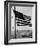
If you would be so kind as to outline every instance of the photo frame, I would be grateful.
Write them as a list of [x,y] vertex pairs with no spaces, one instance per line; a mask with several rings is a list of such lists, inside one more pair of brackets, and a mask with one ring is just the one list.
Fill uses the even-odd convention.
[[[23,1],[5,1],[4,4],[4,44],[8,45],[9,44],[25,44],[30,43],[28,44],[33,43],[37,43],[37,2]],[[29,41],[29,39],[30,39],[30,40]]]

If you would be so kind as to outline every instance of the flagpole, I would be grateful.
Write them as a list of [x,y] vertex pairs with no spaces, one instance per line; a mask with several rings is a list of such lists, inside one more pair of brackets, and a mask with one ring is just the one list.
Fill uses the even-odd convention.
[[[15,18],[15,40],[16,38],[16,16]],[[16,7],[14,5],[14,10],[16,10]]]

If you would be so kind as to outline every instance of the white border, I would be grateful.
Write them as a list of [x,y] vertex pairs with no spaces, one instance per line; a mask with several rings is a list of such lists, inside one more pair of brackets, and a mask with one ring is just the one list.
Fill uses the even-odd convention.
[[[8,41],[9,43],[20,42],[30,42],[35,41],[35,4],[32,9],[33,10],[32,13],[32,28],[33,32],[32,30],[33,34],[33,38],[28,38],[16,39],[12,39]],[[9,3],[8,4],[9,6]],[[8,6],[8,8],[9,8],[9,7]],[[9,15],[8,14],[8,16],[9,16]]]

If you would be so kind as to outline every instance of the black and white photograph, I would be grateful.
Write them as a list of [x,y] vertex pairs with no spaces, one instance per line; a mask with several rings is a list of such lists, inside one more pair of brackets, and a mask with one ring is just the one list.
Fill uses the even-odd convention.
[[[25,7],[21,6],[12,6],[11,11],[11,34],[13,37],[14,38],[32,38],[32,14],[31,16],[32,12],[32,7],[27,7],[23,6]],[[16,23],[16,31],[15,28],[15,23]],[[13,8],[14,8],[14,9],[13,10]],[[27,13],[28,13],[28,14],[27,15]],[[16,34],[15,35],[15,33],[16,33]],[[16,22],[15,22],[15,21],[16,21]]]
[[5,44],[12,44],[10,43],[15,44],[19,43],[17,44],[22,43],[36,43],[37,41],[37,23],[36,25],[37,21],[36,18],[37,20],[37,12],[36,14],[37,10],[37,2],[30,2],[16,1],[7,1],[6,3],[6,0],[4,4],[5,14]]

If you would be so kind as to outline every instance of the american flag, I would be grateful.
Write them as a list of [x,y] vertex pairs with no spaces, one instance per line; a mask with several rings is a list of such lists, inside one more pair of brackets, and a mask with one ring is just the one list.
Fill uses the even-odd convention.
[[24,14],[14,10],[15,15],[16,19],[16,22],[17,26],[23,26],[30,25],[28,26],[32,27],[32,25],[30,21],[31,19],[31,17],[29,16],[24,15]]

